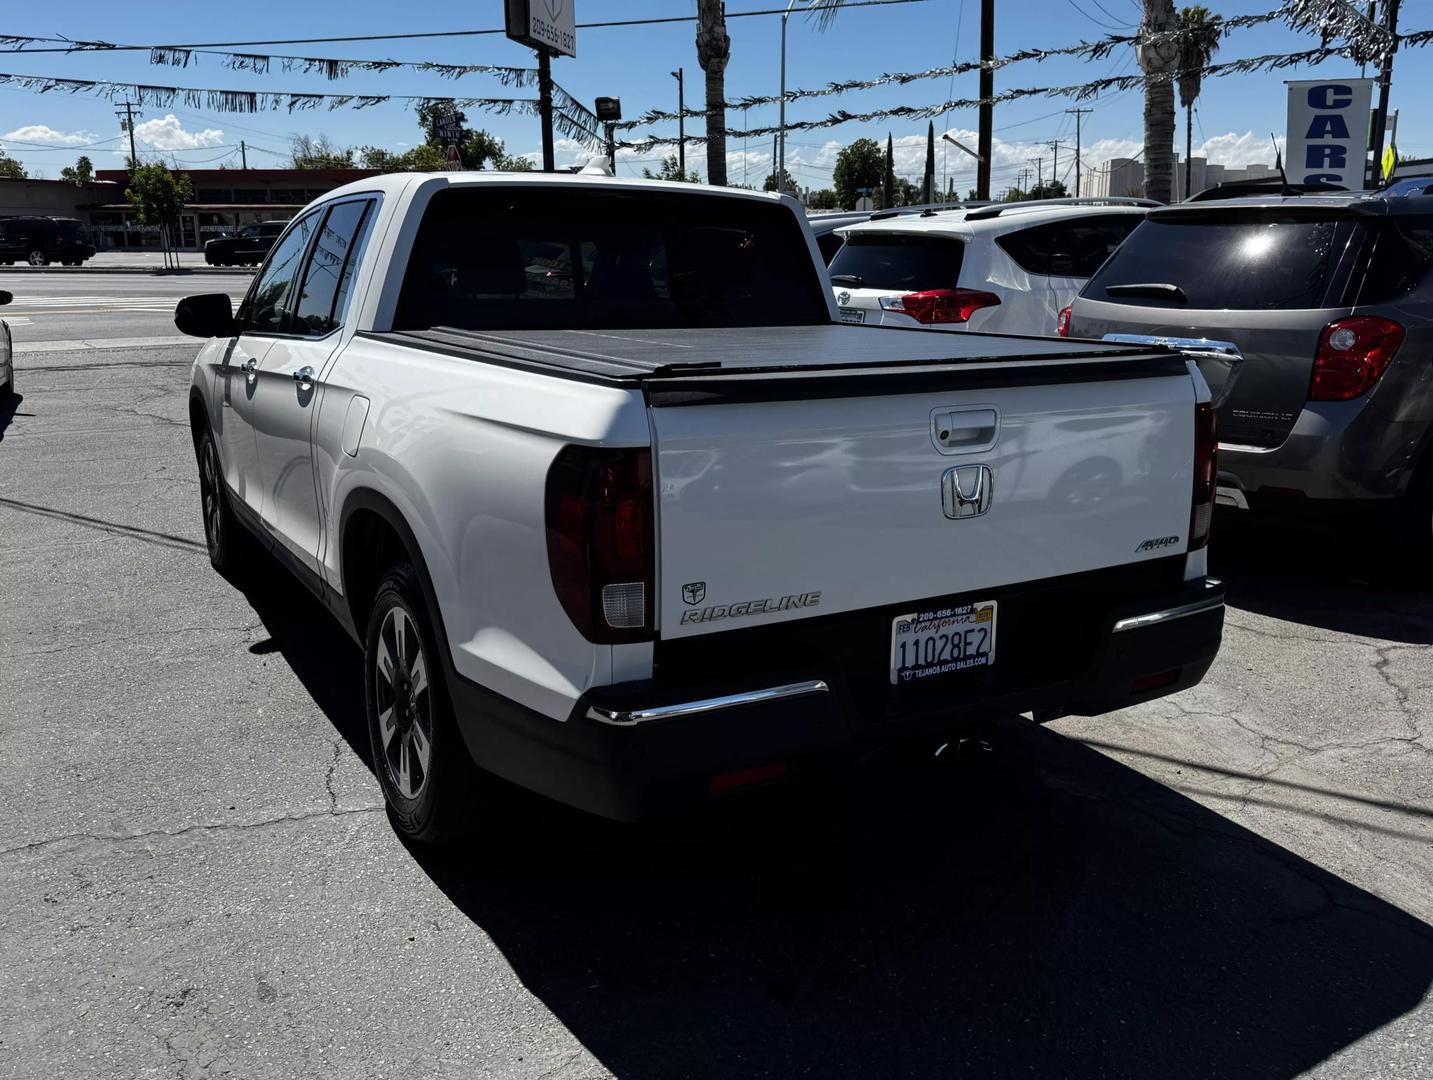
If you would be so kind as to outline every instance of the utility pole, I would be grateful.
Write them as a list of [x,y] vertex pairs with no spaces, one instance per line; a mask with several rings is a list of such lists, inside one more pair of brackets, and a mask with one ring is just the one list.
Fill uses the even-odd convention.
[[1058,166],[1058,151],[1063,144],[1057,140],[1052,140],[1046,144],[1052,151],[1053,156],[1052,169],[1052,185],[1059,181]]
[[118,109],[115,114],[121,121],[122,125],[129,135],[131,170],[138,165],[138,161],[134,133],[134,103],[126,100],[120,103],[123,109],[123,116]]
[[1026,159],[1028,163],[1036,165],[1037,171],[1037,188],[1043,188],[1043,171],[1042,167],[1043,159],[1042,157]]
[[240,147],[241,153],[241,165],[244,170],[247,170],[246,141],[241,139]]
[[1393,57],[1397,44],[1396,30],[1400,0],[1385,0],[1383,25],[1389,38],[1386,54],[1383,59],[1379,79],[1379,99],[1374,121],[1373,146],[1373,168],[1375,177],[1380,177],[1388,113]]
[[1076,129],[1075,153],[1076,157],[1075,172],[1075,182],[1074,195],[1079,198],[1081,191],[1081,123],[1083,115],[1090,113],[1093,109],[1077,107],[1065,110],[1067,114],[1075,115]]
[[979,76],[979,94],[981,101],[979,108],[978,135],[977,198],[984,200],[990,198],[990,175],[993,152],[993,104],[990,99],[994,96],[994,68],[987,66],[995,59],[995,0],[981,0],[981,35],[980,52],[982,64]]
[[679,161],[679,179],[686,180],[685,159],[684,113],[684,67],[670,73],[678,82],[678,109],[679,131],[678,153]]
[[544,47],[537,48],[539,81],[539,106],[542,140],[543,171],[550,173],[555,171],[555,153],[553,131],[552,82],[549,51]]

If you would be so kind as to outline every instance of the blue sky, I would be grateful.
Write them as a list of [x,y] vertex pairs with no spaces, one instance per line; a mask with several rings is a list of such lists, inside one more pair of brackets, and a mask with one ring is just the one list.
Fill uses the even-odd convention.
[[[10,6],[2,32],[151,44],[497,27],[502,20],[500,0],[397,5],[388,0],[352,0],[340,5],[252,0],[243,4],[61,2]],[[847,10],[823,33],[804,17],[792,16],[788,32],[788,86],[801,87],[895,71],[915,71],[976,58],[979,38],[979,0],[927,0],[902,6]],[[176,108],[146,108],[138,125],[142,153],[198,167],[238,164],[236,143],[248,141],[250,166],[283,164],[291,133],[325,134],[341,145],[376,144],[400,150],[419,138],[412,111],[397,103],[360,110],[223,114]],[[315,75],[231,71],[216,57],[198,56],[188,68],[152,67],[144,54],[0,54],[0,72],[234,89],[525,97],[536,91],[504,89],[493,77],[473,75],[455,81],[413,72],[357,73],[337,82]],[[695,53],[693,23],[579,31],[578,58],[554,61],[555,79],[584,102],[602,93],[621,96],[627,116],[676,103],[675,67],[687,69],[687,103],[700,103],[704,86]],[[118,125],[109,101],[0,87],[0,145],[32,171],[52,177],[84,152],[101,168],[122,166]],[[1268,133],[1284,134],[1286,78],[1357,75],[1356,64],[1334,60],[1319,69],[1207,79],[1198,111],[1194,145],[1229,165],[1272,161]],[[1050,47],[1129,30],[1138,22],[1139,0],[1001,0],[997,8],[997,52]],[[1077,102],[1056,98],[1033,98],[997,107],[994,188],[1011,183],[1028,158],[1043,155],[1048,176],[1051,138],[1073,143],[1074,121],[1062,111]],[[788,138],[787,165],[801,185],[828,187],[837,149],[858,136],[896,136],[900,171],[917,178],[924,158],[925,120],[795,132]],[[527,65],[533,54],[500,35],[454,39],[296,46],[249,50],[347,57]],[[728,95],[775,93],[779,86],[779,18],[731,18],[732,57],[727,76]],[[971,74],[788,104],[788,120],[818,118],[834,108],[856,111],[977,96],[976,74]],[[1086,165],[1137,150],[1142,142],[1141,93],[1135,90],[1081,103],[1095,109],[1083,122]],[[1398,142],[1404,157],[1433,155],[1433,120],[1415,105],[1433,92],[1424,50],[1398,56],[1392,105],[1403,105]],[[997,75],[997,89],[1070,83],[1136,70],[1131,49],[1122,49],[1099,63],[1057,58],[1008,66]],[[692,13],[695,0],[576,0],[579,22]],[[1223,41],[1219,59],[1313,47],[1312,39],[1272,24],[1237,32]],[[536,154],[540,144],[535,118],[470,115],[470,120],[504,139],[510,152]],[[771,168],[770,140],[730,146],[729,178],[758,185]],[[1406,31],[1433,27],[1433,0],[1404,0],[1401,23]],[[973,173],[955,152],[937,167],[963,190],[974,184]],[[974,133],[974,110],[936,119],[937,130]],[[1214,11],[1228,15],[1268,10],[1276,0],[1248,0],[1243,4],[1208,3]],[[728,14],[781,6],[780,0],[728,0]],[[750,126],[775,124],[776,107],[749,110]],[[618,171],[635,172],[646,162],[624,154]],[[701,148],[688,148],[688,166],[705,167]],[[1059,169],[1068,181],[1071,151],[1061,148]],[[579,150],[560,144],[560,159],[573,161]],[[668,124],[653,133],[676,133]]]

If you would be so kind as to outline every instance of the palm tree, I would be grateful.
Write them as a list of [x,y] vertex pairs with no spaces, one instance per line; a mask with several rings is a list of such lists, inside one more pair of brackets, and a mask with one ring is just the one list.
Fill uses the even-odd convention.
[[707,171],[710,184],[724,186],[727,182],[725,106],[724,72],[730,56],[730,39],[726,29],[723,0],[697,0],[697,25],[696,46],[699,63],[705,74]]
[[1180,58],[1179,40],[1171,35],[1179,26],[1172,0],[1143,0],[1144,12],[1139,31],[1141,41],[1136,47],[1137,60],[1145,76],[1144,141],[1145,197],[1163,202],[1172,201],[1173,143],[1175,125],[1174,98],[1171,74],[1178,66]]
[[1180,104],[1186,111],[1186,143],[1184,192],[1186,199],[1191,195],[1192,155],[1192,108],[1201,91],[1202,69],[1210,62],[1222,35],[1221,17],[1210,13],[1202,4],[1183,8],[1179,13],[1179,27],[1181,31],[1178,85]]

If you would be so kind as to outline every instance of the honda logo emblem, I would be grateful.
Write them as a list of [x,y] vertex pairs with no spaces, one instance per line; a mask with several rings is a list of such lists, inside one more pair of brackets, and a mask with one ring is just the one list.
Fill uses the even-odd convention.
[[993,495],[993,478],[991,468],[986,465],[963,465],[948,469],[942,474],[941,491],[942,507],[945,517],[956,520],[984,515],[990,506]]

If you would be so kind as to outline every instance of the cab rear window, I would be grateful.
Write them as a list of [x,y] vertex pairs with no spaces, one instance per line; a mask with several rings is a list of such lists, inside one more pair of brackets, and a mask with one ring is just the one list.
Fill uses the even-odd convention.
[[908,292],[956,288],[964,255],[964,244],[956,238],[928,235],[854,232],[848,235],[845,243],[830,264],[829,271],[835,285]]
[[[1179,214],[1145,219],[1086,284],[1082,297],[1140,306],[1240,310],[1307,309],[1338,305],[1340,260],[1361,227],[1357,220],[1261,214]],[[1149,285],[1157,287],[1141,293],[1130,286]]]
[[397,329],[422,329],[441,325],[467,329],[636,328],[808,325],[830,322],[828,299],[798,219],[783,205],[714,195],[568,189],[484,185],[439,191],[427,207],[409,262],[395,320]]

